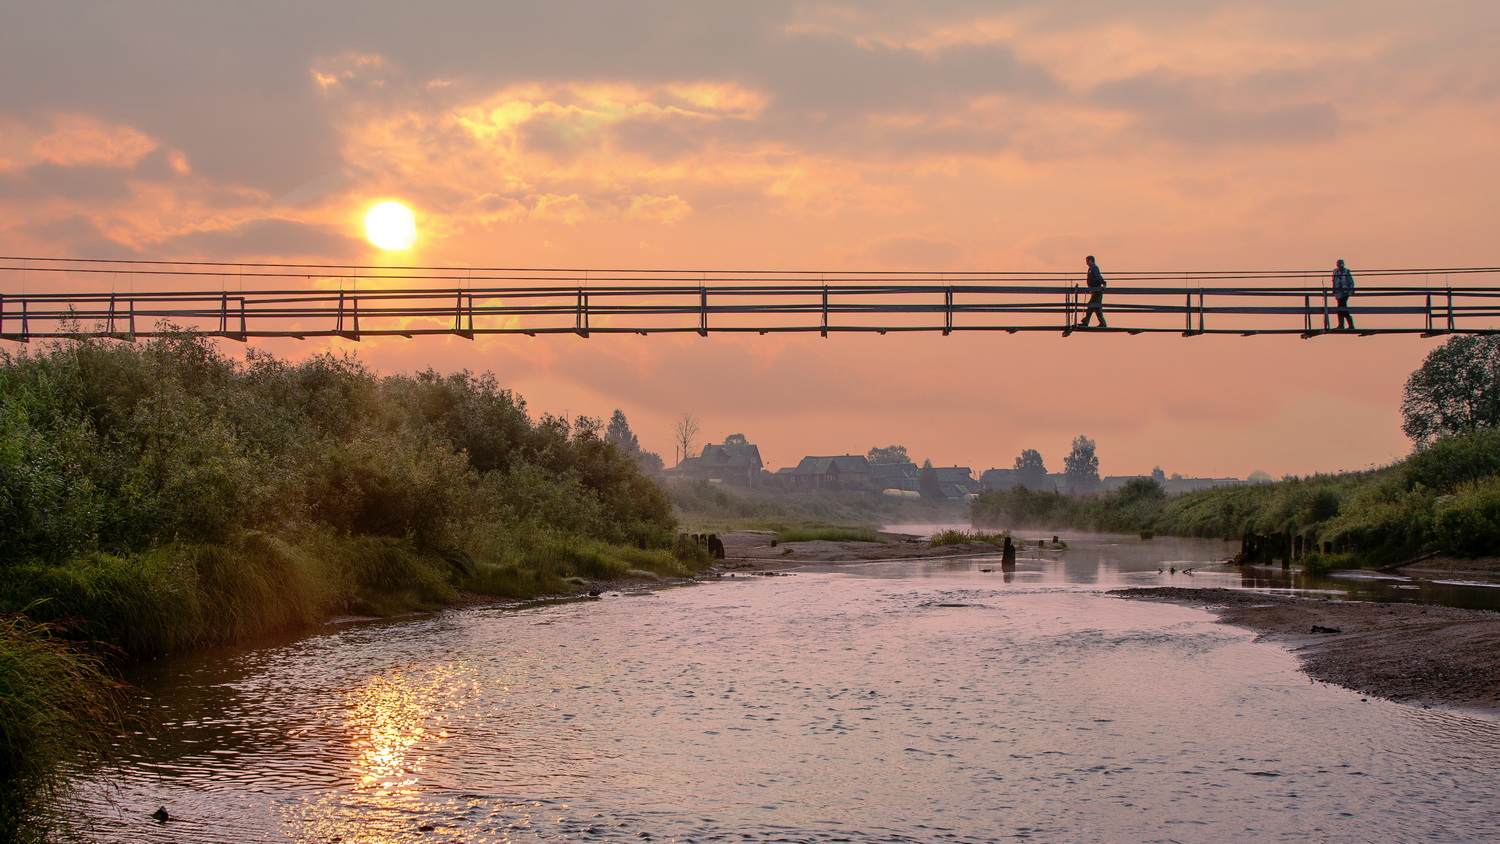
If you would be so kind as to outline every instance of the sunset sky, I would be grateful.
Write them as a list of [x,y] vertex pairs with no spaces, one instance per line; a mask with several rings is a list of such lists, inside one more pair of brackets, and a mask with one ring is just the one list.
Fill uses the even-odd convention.
[[[1500,198],[1500,5],[1491,0],[1314,2],[1014,2],[865,0],[850,3],[684,0],[672,2],[19,2],[0,7],[0,253],[19,256],[489,267],[1083,272],[1086,253],[1105,271],[1303,270],[1322,278],[1341,257],[1353,268],[1495,266]],[[672,420],[691,411],[711,441],[739,431],[758,444],[769,468],[896,442],[938,465],[1009,467],[1022,448],[1038,448],[1054,472],[1078,433],[1097,440],[1102,473],[1234,476],[1362,470],[1406,455],[1398,408],[1403,382],[1439,340],[1403,337],[1235,337],[892,334],[888,336],[624,336],[333,341],[380,371],[490,369],[538,413],[602,416],[622,408],[645,446],[673,460]],[[415,211],[419,236],[413,249],[387,253],[364,238],[364,213],[391,198]],[[259,344],[290,357],[316,353],[329,342]]]

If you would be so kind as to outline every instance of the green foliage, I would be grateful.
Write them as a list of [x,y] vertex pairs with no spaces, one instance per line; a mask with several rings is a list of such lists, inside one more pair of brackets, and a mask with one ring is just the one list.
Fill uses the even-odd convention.
[[866,455],[868,463],[875,464],[903,464],[911,462],[905,445],[892,445],[884,447],[871,447]]
[[1041,453],[1034,449],[1024,449],[1015,460],[1013,470],[1016,474],[1017,484],[1032,489],[1040,489],[1046,480],[1047,471]]
[[1071,453],[1064,458],[1064,471],[1068,478],[1070,490],[1081,492],[1088,492],[1097,488],[1100,481],[1098,470],[1099,461],[1096,452],[1096,445],[1093,439],[1080,435],[1073,440]]
[[17,612],[0,616],[0,841],[51,841],[46,816],[36,811],[58,785],[58,772],[63,763],[106,755],[124,720],[124,689],[113,679],[100,652],[69,639],[58,625],[37,622]]
[[1416,450],[1403,465],[1407,486],[1413,488],[1420,486],[1441,492],[1449,492],[1460,486],[1500,474],[1500,430],[1487,429],[1471,431],[1438,440]]
[[1466,484],[1453,494],[1438,500],[1433,528],[1439,549],[1445,553],[1465,557],[1493,556],[1500,553],[1500,477],[1491,477],[1481,481]]
[[989,533],[973,531],[946,530],[935,534],[929,538],[929,547],[936,547],[976,543],[984,543],[998,545],[1003,545],[1004,541],[1010,534],[1006,532]]
[[1422,366],[1410,376],[1405,386],[1401,408],[1404,432],[1421,447],[1442,437],[1460,434],[1478,429],[1494,428],[1500,421],[1500,338],[1487,335],[1457,335],[1429,353]]

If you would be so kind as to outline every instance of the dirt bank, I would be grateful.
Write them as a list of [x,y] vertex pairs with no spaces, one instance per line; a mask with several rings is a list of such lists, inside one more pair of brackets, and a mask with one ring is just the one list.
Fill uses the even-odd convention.
[[1264,638],[1283,643],[1301,658],[1304,670],[1313,678],[1395,701],[1470,708],[1500,715],[1500,613],[1416,604],[1385,604],[1286,597],[1219,589],[1190,589],[1167,587],[1116,590],[1113,594],[1139,599],[1162,600],[1200,605],[1216,612],[1222,621],[1256,630]]

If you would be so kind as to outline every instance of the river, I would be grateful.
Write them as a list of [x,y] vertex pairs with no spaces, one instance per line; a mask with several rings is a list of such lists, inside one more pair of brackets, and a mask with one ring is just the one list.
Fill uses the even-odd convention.
[[[370,842],[508,842],[1471,841],[1500,839],[1500,722],[1483,715],[1394,704],[1308,680],[1292,655],[1197,608],[1111,598],[1103,590],[1126,585],[1237,585],[1239,574],[1198,570],[1228,555],[1220,541],[1073,538],[1067,551],[1026,551],[1012,574],[990,558],[827,566],[779,576],[744,576],[521,609],[462,609],[429,616],[333,626],[291,639],[174,656],[143,667],[133,679],[149,692],[160,738],[138,743],[114,770],[77,778],[72,805],[88,835],[123,842]],[[159,805],[171,814],[165,823],[149,817]]]

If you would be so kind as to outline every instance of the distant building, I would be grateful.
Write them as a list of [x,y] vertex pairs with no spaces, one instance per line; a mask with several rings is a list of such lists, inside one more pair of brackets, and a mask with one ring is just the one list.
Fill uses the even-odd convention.
[[975,481],[972,471],[969,467],[952,466],[954,467],[934,467],[937,474],[938,485],[945,500],[964,500],[977,496],[981,488],[979,483]]
[[871,477],[867,491],[875,493],[883,493],[889,490],[915,493],[919,493],[919,468],[914,462],[903,463],[876,463],[870,465]]
[[865,456],[844,454],[836,456],[806,456],[797,466],[779,469],[776,476],[795,490],[853,490],[871,481],[872,467]]
[[756,486],[763,466],[757,445],[747,443],[742,445],[719,444],[705,446],[701,455],[683,460],[676,468],[676,473],[695,480],[732,483],[747,486]]

